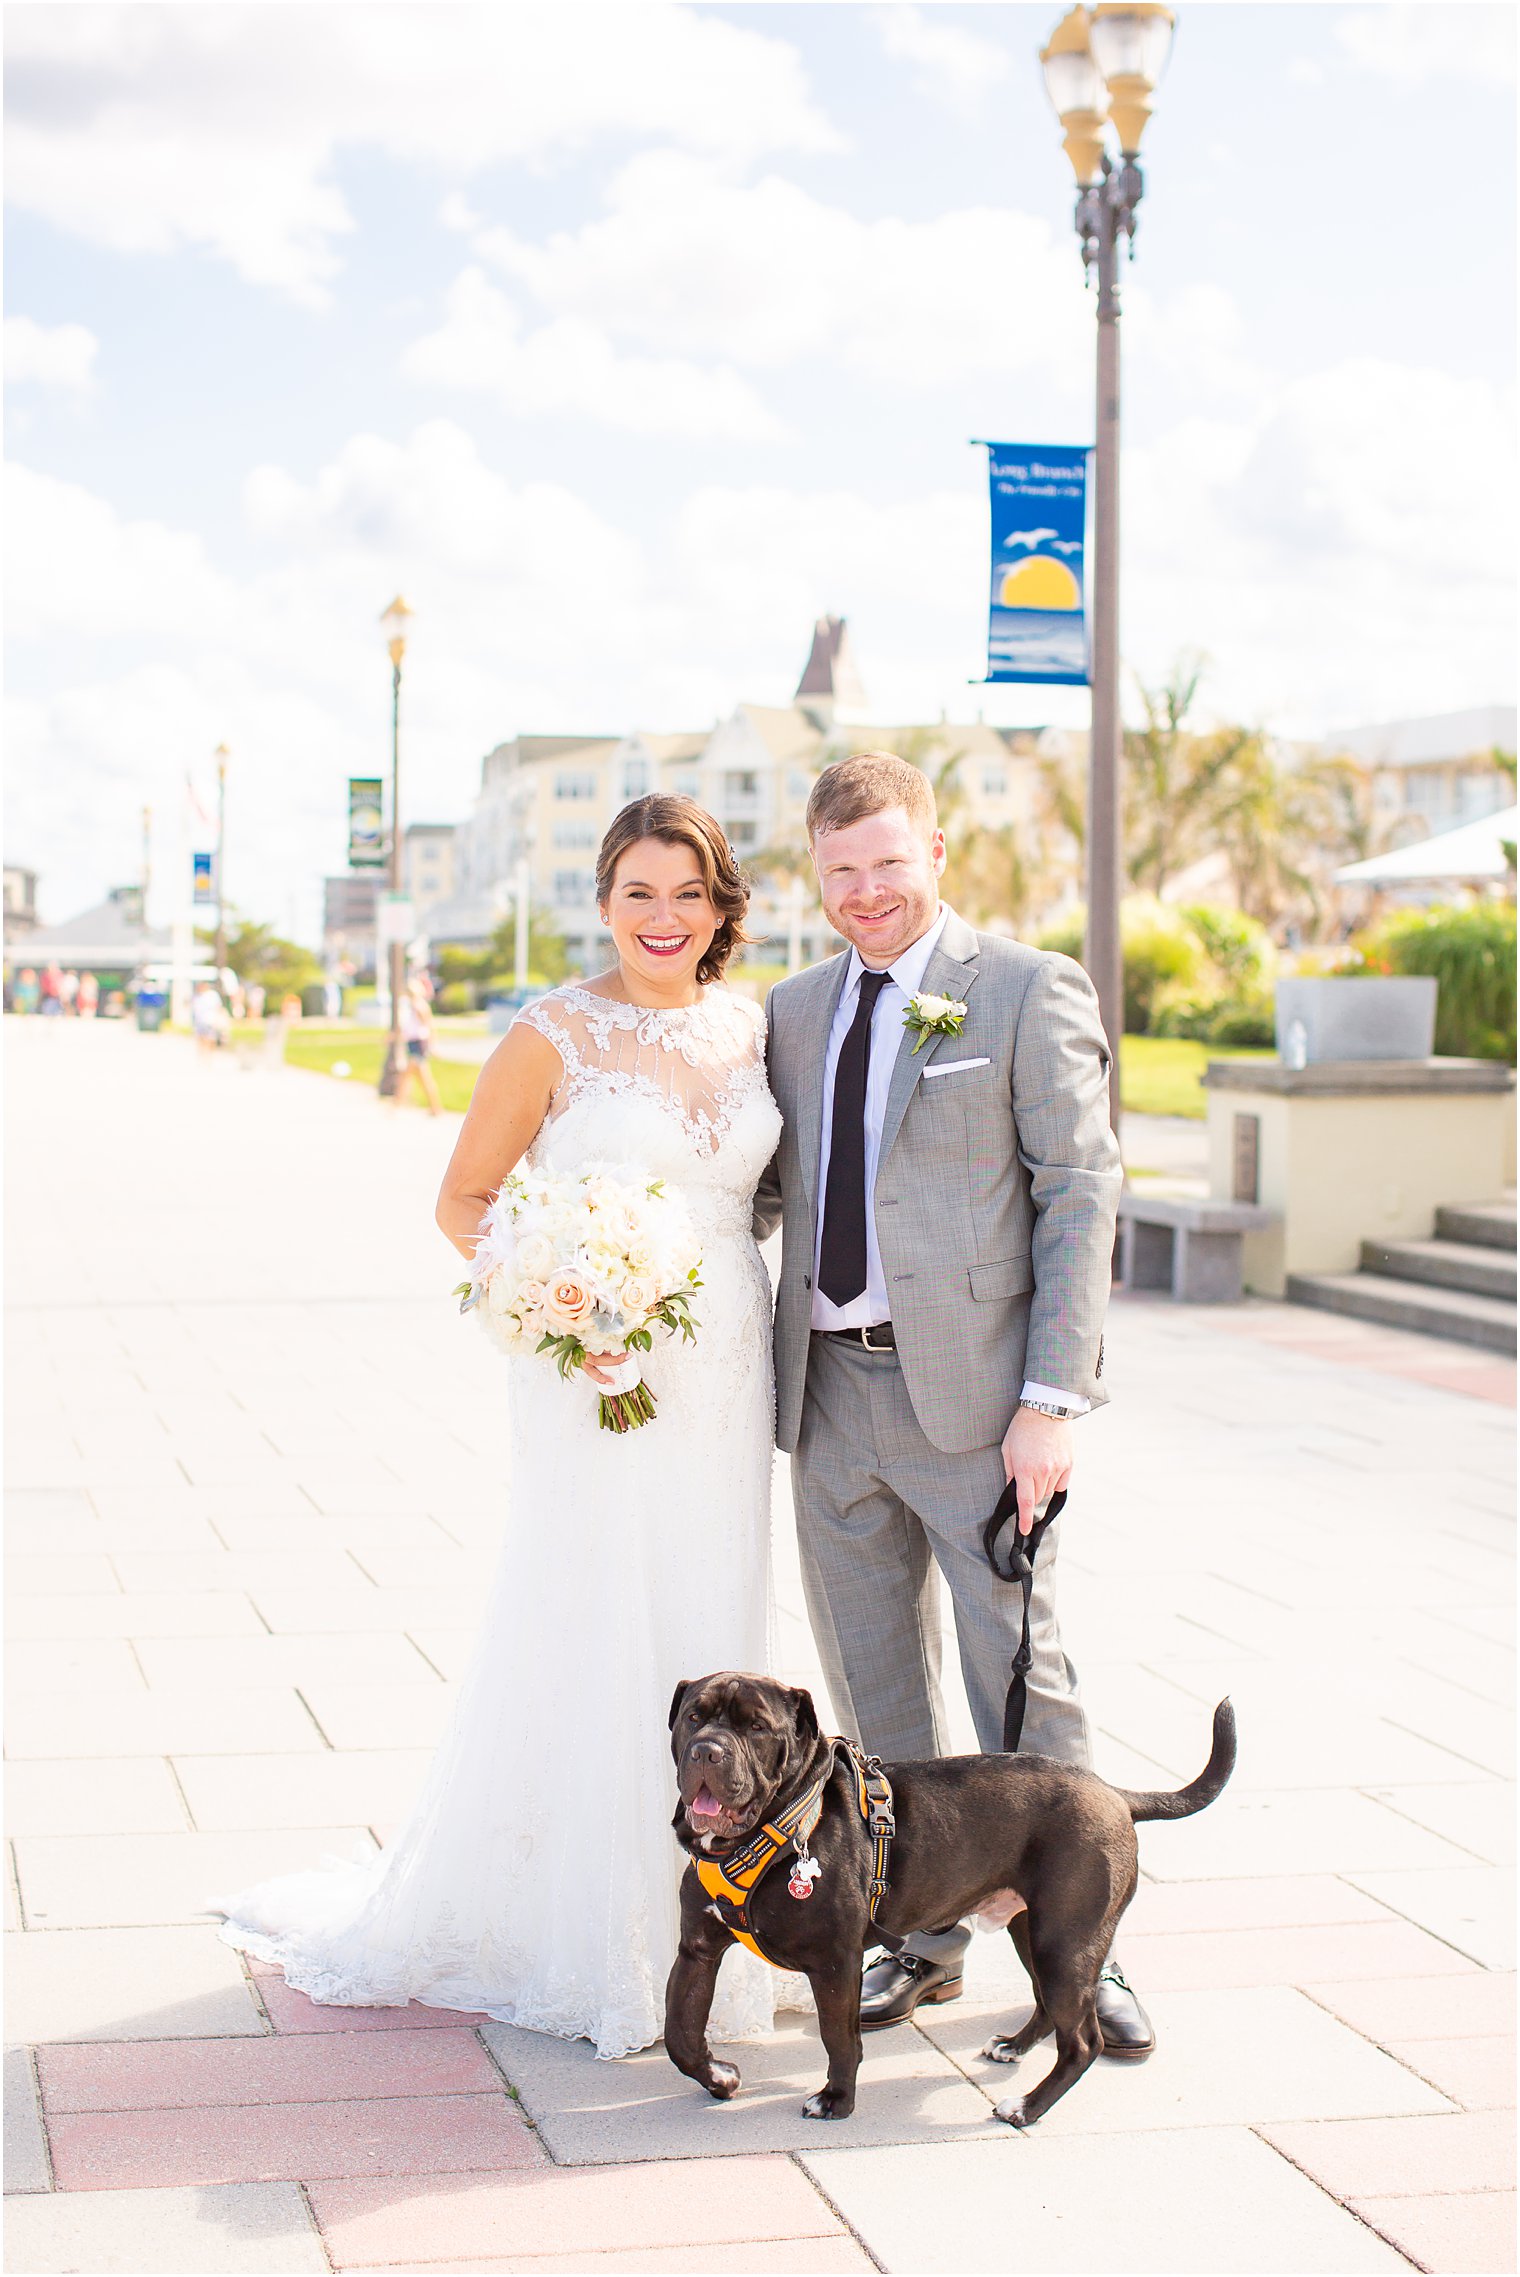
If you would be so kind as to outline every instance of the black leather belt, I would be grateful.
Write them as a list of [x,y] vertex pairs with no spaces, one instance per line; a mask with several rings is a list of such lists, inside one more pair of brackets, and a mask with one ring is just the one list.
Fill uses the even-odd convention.
[[815,1330],[811,1333],[856,1345],[869,1351],[892,1351],[896,1349],[895,1335],[891,1321],[833,1330]]

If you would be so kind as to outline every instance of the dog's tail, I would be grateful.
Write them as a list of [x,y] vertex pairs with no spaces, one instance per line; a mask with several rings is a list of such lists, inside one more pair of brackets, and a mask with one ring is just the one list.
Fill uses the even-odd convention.
[[1227,1697],[1219,1702],[1214,1711],[1212,1749],[1208,1763],[1196,1779],[1179,1791],[1139,1793],[1119,1790],[1134,1822],[1181,1819],[1202,1810],[1216,1799],[1232,1774],[1236,1759],[1236,1719],[1231,1701]]

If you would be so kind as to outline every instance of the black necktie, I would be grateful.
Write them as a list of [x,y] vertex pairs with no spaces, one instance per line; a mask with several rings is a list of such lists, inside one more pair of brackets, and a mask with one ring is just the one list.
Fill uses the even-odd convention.
[[818,1273],[820,1290],[837,1305],[845,1306],[865,1291],[867,1279],[865,1163],[865,1113],[872,1019],[877,999],[890,974],[863,970],[860,977],[858,1011],[841,1047],[835,1073],[830,1147]]

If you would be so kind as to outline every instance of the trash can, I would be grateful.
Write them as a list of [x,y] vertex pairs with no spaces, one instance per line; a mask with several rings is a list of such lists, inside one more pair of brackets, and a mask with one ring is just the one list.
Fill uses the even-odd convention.
[[143,1032],[156,1032],[163,1027],[168,1013],[168,1003],[167,992],[158,988],[144,988],[139,990],[136,1000],[136,1021],[138,1029]]

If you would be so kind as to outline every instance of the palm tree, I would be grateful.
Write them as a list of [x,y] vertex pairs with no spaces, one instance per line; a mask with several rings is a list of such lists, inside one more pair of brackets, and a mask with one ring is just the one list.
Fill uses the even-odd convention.
[[1160,897],[1168,881],[1202,852],[1221,781],[1234,768],[1244,729],[1201,735],[1185,728],[1204,672],[1201,657],[1184,655],[1161,686],[1153,689],[1136,680],[1145,714],[1145,725],[1124,734],[1124,817],[1128,869],[1133,884]]

